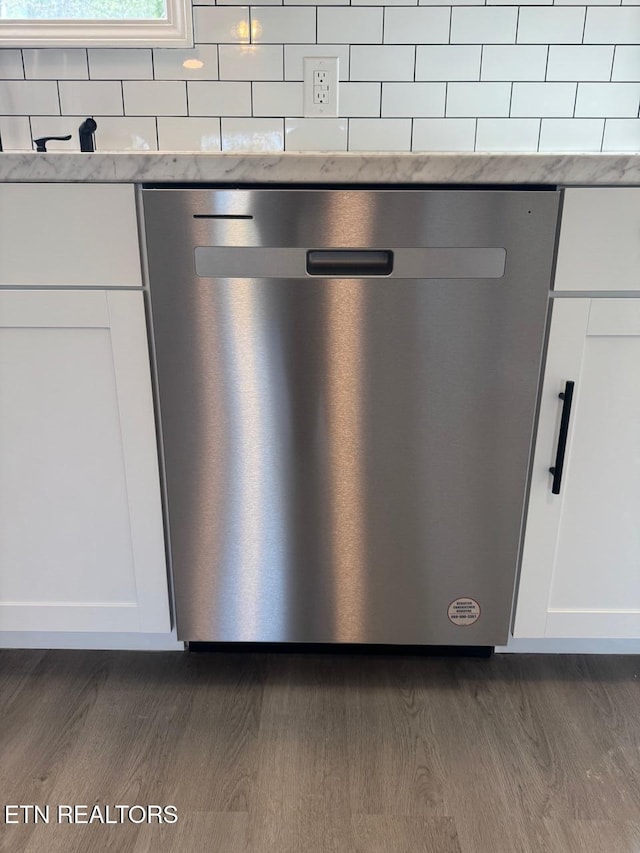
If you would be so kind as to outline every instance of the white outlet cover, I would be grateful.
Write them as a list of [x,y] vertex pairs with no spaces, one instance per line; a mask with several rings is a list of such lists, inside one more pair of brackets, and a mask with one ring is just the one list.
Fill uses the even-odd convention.
[[[303,57],[304,99],[304,117],[338,117],[338,99],[339,57]],[[318,103],[314,96],[314,74],[317,70],[326,72],[326,78],[323,82],[323,89],[326,88],[327,96],[323,103]]]

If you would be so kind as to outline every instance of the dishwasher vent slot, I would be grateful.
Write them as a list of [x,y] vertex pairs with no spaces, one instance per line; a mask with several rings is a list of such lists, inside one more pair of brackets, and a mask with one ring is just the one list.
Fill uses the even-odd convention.
[[366,276],[389,276],[393,270],[393,252],[388,250],[309,250],[307,254],[306,268],[308,275],[323,276],[345,276],[349,277]]

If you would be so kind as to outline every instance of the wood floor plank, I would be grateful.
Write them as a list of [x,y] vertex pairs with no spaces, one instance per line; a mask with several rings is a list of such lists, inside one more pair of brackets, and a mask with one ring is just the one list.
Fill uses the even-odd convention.
[[188,702],[184,702],[180,711],[184,722],[165,795],[181,809],[204,812],[247,812],[254,793],[258,761],[258,739],[263,700],[265,657],[258,655],[191,654],[186,665],[190,674]]
[[552,843],[554,853],[621,853],[636,853],[640,848],[640,823],[579,820],[574,821],[546,820],[545,825]]
[[[28,843],[23,847],[17,848],[23,853],[133,853],[140,832],[137,826],[58,825],[38,826],[30,834]],[[27,827],[20,827],[23,831]]]
[[0,717],[7,713],[10,706],[22,689],[30,684],[32,672],[40,662],[46,653],[45,651],[20,650],[4,650],[0,656]]
[[248,816],[240,812],[186,812],[181,815],[176,826],[145,826],[140,829],[133,853],[199,853],[204,850],[208,853],[246,853],[246,835]]
[[100,805],[155,803],[158,796],[165,796],[167,788],[173,783],[173,770],[178,740],[185,726],[184,709],[193,694],[181,653],[153,653],[143,657],[137,653],[125,652],[113,657],[99,694],[66,762],[58,777],[52,793],[58,803]]
[[433,732],[439,748],[445,773],[444,809],[454,819],[461,850],[465,853],[508,853],[540,850],[540,839],[536,838],[531,845],[521,831],[522,827],[511,790],[514,781],[510,772],[501,759],[501,749],[504,733],[501,718],[503,687],[494,660],[486,661],[454,659],[443,661],[426,661],[420,672],[419,689],[428,695],[433,723]]
[[[620,742],[627,741],[628,718],[617,706],[608,688],[606,679],[597,677],[591,670],[592,663],[589,657],[565,656],[558,658],[539,656],[511,662],[506,714],[511,724],[505,730],[506,747],[503,751],[504,760],[511,762],[513,776],[520,771],[529,782],[520,789],[520,805],[531,818],[556,818],[566,820],[633,820],[640,812],[640,791],[636,754],[635,766],[614,756]],[[601,788],[619,792],[615,802],[602,801]],[[608,664],[610,676],[618,667],[628,668],[630,662],[619,659]],[[640,689],[635,694],[640,700]]]
[[[446,769],[434,727],[432,706],[435,694],[443,688],[436,677],[425,690],[420,674],[426,664],[419,658],[397,659],[376,657],[351,662],[351,676],[346,694],[347,708],[347,730],[351,809],[355,814],[394,815],[446,815],[444,796]],[[428,667],[438,671],[439,663],[430,660]]]
[[329,853],[348,853],[352,849],[348,789],[344,686],[344,661],[328,657],[274,656],[270,661],[265,689],[260,728],[260,745],[256,791],[249,814],[248,849],[268,853],[298,853],[302,851]]
[[450,818],[431,818],[366,815],[355,815],[352,820],[354,853],[430,853],[461,853],[454,821]]

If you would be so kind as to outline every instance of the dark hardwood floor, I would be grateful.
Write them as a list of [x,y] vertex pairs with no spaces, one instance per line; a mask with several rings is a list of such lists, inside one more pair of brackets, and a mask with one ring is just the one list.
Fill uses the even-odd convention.
[[[346,655],[6,651],[0,651],[0,848],[5,853],[201,853],[321,853],[526,853],[637,853],[640,849],[640,658],[628,656],[497,656],[481,659]],[[57,825],[54,820],[57,804],[177,805],[179,820],[175,825]],[[5,804],[51,805],[50,824],[4,825]]]

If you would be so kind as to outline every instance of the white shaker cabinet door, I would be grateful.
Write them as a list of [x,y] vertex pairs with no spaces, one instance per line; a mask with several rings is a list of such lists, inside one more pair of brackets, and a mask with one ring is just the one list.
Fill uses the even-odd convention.
[[0,631],[167,632],[170,627],[155,431],[142,292],[125,291],[30,291],[0,291]]
[[[515,637],[594,638],[640,638],[640,299],[634,298],[554,299],[548,355],[543,388],[514,629]],[[565,460],[559,494],[553,494],[550,470],[556,459],[563,402],[558,395],[565,390],[567,381],[575,382],[567,436]]]

